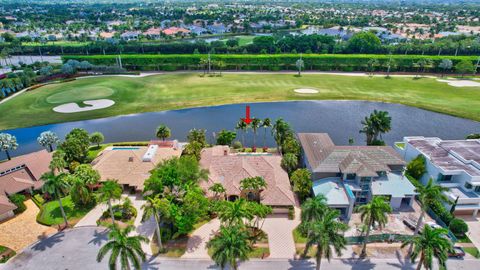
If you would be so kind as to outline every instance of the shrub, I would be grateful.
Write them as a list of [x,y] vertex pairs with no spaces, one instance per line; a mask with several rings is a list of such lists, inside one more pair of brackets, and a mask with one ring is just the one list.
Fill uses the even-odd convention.
[[241,142],[239,141],[235,141],[233,144],[233,148],[239,150],[237,149],[241,149],[243,147]]
[[425,159],[423,155],[418,155],[417,157],[409,162],[406,167],[406,174],[411,176],[415,179],[419,180],[423,176],[426,171],[425,163]]
[[468,226],[465,222],[464,220],[456,218],[455,218],[450,221],[449,228],[456,236],[461,236],[465,235],[468,231],[469,230]]
[[293,220],[295,217],[295,211],[293,206],[289,206],[288,211],[288,218],[289,220]]
[[17,209],[14,210],[14,213],[17,214],[24,212],[26,209],[24,202],[26,198],[24,195],[20,194],[14,194],[10,195],[10,201],[17,206]]

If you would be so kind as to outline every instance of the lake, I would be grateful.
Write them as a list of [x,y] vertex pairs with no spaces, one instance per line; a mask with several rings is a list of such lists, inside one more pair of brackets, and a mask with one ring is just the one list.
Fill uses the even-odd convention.
[[[289,102],[255,103],[250,104],[252,117],[275,119],[281,117],[290,123],[296,132],[325,132],[329,134],[334,142],[339,145],[347,145],[349,138],[353,138],[356,145],[364,145],[365,138],[364,134],[360,134],[361,120],[375,109],[388,111],[392,118],[392,131],[382,137],[389,146],[396,141],[400,141],[405,136],[433,136],[445,139],[464,139],[467,134],[480,132],[480,122],[473,121],[402,105],[385,103],[362,101],[293,101]],[[233,130],[239,119],[245,116],[245,104],[235,104],[218,106],[146,113],[113,117],[24,128],[3,131],[15,135],[19,144],[18,150],[12,151],[12,155],[20,155],[41,149],[36,140],[39,134],[44,131],[50,130],[58,134],[61,139],[73,128],[85,128],[88,132],[101,131],[105,136],[106,142],[139,141],[154,139],[156,127],[160,124],[166,124],[172,131],[172,138],[184,141],[189,130],[193,128],[203,128],[207,130],[207,138],[210,143],[214,142],[213,133],[225,129]],[[258,132],[257,146],[262,146],[264,131],[262,127]],[[246,137],[249,147],[253,139],[253,133],[250,128]],[[274,141],[267,130],[267,142],[268,146],[274,146]],[[2,152],[0,159],[6,157]],[[242,139],[239,132],[237,138]]]

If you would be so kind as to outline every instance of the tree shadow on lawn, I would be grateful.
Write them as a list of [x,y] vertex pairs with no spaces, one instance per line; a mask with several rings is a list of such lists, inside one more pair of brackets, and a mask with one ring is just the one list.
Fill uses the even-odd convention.
[[48,248],[50,248],[54,246],[54,245],[63,241],[65,236],[64,232],[59,232],[50,237],[40,240],[40,242],[36,243],[32,248],[33,250],[38,251],[44,251]]

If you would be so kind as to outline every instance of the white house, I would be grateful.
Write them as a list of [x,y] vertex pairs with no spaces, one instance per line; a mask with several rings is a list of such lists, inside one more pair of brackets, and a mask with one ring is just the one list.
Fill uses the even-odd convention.
[[452,202],[458,199],[455,209],[455,214],[472,214],[476,216],[480,207],[480,140],[444,140],[434,137],[405,137],[402,144],[396,143],[397,151],[403,156],[405,160],[409,161],[422,154],[425,158],[427,171],[420,180],[424,185],[431,178],[441,185],[450,189],[446,194]]

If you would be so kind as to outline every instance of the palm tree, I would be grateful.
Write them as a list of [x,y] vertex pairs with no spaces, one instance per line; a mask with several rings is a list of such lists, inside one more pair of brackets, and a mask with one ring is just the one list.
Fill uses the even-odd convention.
[[217,201],[219,197],[218,195],[221,194],[225,194],[226,190],[222,184],[220,183],[215,183],[211,186],[210,186],[208,190],[214,193],[214,197]]
[[99,190],[100,197],[100,201],[105,202],[107,202],[109,209],[113,225],[115,226],[115,220],[112,206],[111,201],[115,199],[119,199],[121,198],[122,190],[121,186],[119,185],[117,180],[108,180],[103,183],[101,188]]
[[66,227],[68,226],[68,222],[62,203],[61,199],[61,195],[66,193],[70,187],[68,183],[65,178],[66,174],[60,173],[62,174],[56,175],[51,172],[49,172],[42,175],[41,178],[44,182],[42,189],[45,192],[57,198],[63,219]]
[[248,260],[249,253],[253,250],[248,240],[249,235],[246,229],[239,225],[229,227],[221,226],[219,234],[214,237],[207,243],[207,247],[212,249],[212,253],[211,257],[220,268],[224,269],[226,265],[230,265],[234,270],[238,269],[238,261],[243,261]]
[[257,131],[260,127],[262,123],[262,121],[258,118],[253,118],[252,122],[251,123],[251,127],[253,131],[254,135],[253,140],[253,147],[257,146],[256,145],[255,140],[256,142]]
[[263,138],[264,149],[266,146],[266,140],[267,128],[271,127],[272,126],[270,118],[265,118],[265,120],[264,118],[262,122],[262,126],[264,129],[264,140]]
[[450,203],[450,201],[444,192],[449,190],[448,188],[440,186],[435,184],[431,177],[426,185],[419,185],[416,190],[419,195],[418,196],[421,208],[421,214],[419,217],[414,233],[414,235],[417,235],[422,224],[426,212],[429,208],[438,203]]
[[206,68],[209,62],[208,59],[204,58],[201,58],[199,62],[199,63],[203,68],[203,75],[207,74],[206,73],[206,69],[208,68]]
[[380,111],[374,110],[369,116],[364,118],[361,122],[363,126],[359,133],[365,133],[367,138],[366,139],[367,145],[371,145],[378,140],[378,136],[382,137],[381,135],[390,131],[391,129],[391,118],[388,112],[384,111]]
[[273,135],[276,142],[279,153],[281,153],[281,147],[286,138],[290,135],[291,131],[290,125],[285,121],[281,118],[278,118],[273,125],[272,130],[272,135]]
[[146,260],[146,256],[141,246],[141,242],[147,243],[150,241],[142,235],[128,236],[135,229],[133,226],[129,226],[124,229],[120,229],[114,225],[112,228],[108,236],[109,240],[99,251],[97,255],[97,262],[101,262],[106,255],[110,252],[109,265],[109,270],[116,270],[118,261],[120,261],[121,269],[124,270],[130,270],[132,264],[134,269],[139,270],[141,269],[141,263]]
[[321,219],[311,223],[309,227],[311,232],[307,240],[306,246],[304,254],[307,254],[310,247],[315,245],[317,249],[316,254],[316,269],[319,270],[321,266],[321,260],[323,257],[330,261],[334,250],[338,256],[341,256],[343,250],[347,242],[343,234],[344,232],[348,230],[348,225],[338,220],[340,215],[339,211],[327,208],[327,210]]
[[242,144],[244,148],[245,146],[245,133],[247,132],[248,126],[242,119],[240,119],[236,126],[237,131],[238,130],[241,130],[242,132]]
[[[310,224],[317,221],[321,220],[328,208],[327,203],[327,199],[322,193],[313,198],[309,198],[302,204],[301,209],[302,209],[301,214],[301,228],[307,231],[307,238],[311,237],[310,236]],[[304,256],[307,254],[305,250]]]
[[86,183],[80,178],[75,176],[76,175],[68,175],[66,181],[71,184],[71,188],[70,192],[72,199],[73,202],[78,203],[82,205],[87,205],[91,202],[92,198],[91,190],[87,187]]
[[158,126],[156,133],[156,137],[163,140],[164,141],[171,136],[171,132],[169,128],[165,125],[161,124],[162,125]]
[[357,208],[361,215],[361,219],[367,227],[367,230],[364,239],[363,247],[361,257],[366,257],[366,251],[367,243],[370,233],[371,227],[377,223],[381,229],[388,221],[388,216],[387,214],[392,212],[392,209],[390,205],[386,200],[386,198],[382,196],[375,196],[368,204],[362,205]]
[[8,160],[11,160],[11,156],[10,155],[9,150],[16,150],[18,146],[18,144],[15,136],[12,135],[7,133],[0,133],[0,150],[5,151],[5,152],[7,156]]
[[267,188],[267,184],[263,177],[259,176],[256,177],[251,177],[243,179],[240,182],[240,188],[242,191],[249,192],[254,192],[255,194],[255,200],[260,203],[260,192]]
[[162,199],[158,196],[154,197],[155,198],[148,197],[146,203],[142,207],[144,211],[142,218],[142,222],[145,222],[153,216],[156,224],[156,231],[159,249],[163,250],[161,235],[160,225],[162,221],[162,218],[170,218],[170,202],[166,199]]
[[250,211],[248,210],[246,201],[241,198],[233,202],[225,201],[220,205],[218,213],[218,217],[222,223],[226,226],[243,225],[243,219],[252,219],[253,217]]
[[286,153],[282,158],[281,163],[282,168],[286,170],[289,175],[297,168],[298,164],[298,157],[294,154],[290,153]]
[[446,262],[448,258],[448,253],[452,251],[453,247],[452,242],[447,238],[448,230],[441,228],[432,228],[428,225],[425,225],[423,229],[422,234],[413,236],[412,238],[409,238],[402,243],[402,248],[409,244],[413,246],[413,250],[411,258],[412,262],[415,262],[416,258],[420,255],[420,261],[419,261],[416,269],[420,270],[424,265],[425,269],[432,269],[433,258],[437,258],[441,270],[442,269],[446,269]]
[[65,152],[64,152],[61,150],[56,150],[52,155],[52,159],[49,165],[49,168],[53,174],[56,171],[60,173],[63,172],[68,165],[66,161],[65,160]]

